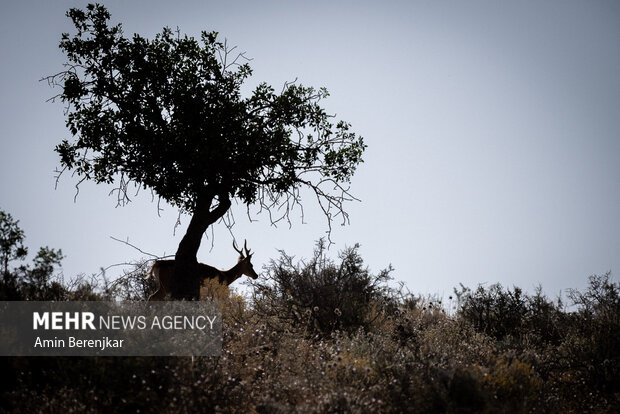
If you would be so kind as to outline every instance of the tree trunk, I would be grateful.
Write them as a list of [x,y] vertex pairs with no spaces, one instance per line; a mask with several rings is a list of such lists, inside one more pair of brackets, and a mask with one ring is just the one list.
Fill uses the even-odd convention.
[[197,300],[199,297],[201,281],[198,275],[198,269],[197,254],[203,235],[209,226],[211,225],[224,215],[231,205],[230,200],[227,195],[218,195],[218,206],[211,210],[211,206],[216,197],[212,195],[199,196],[191,219],[186,232],[178,247],[175,257],[175,265],[170,283],[171,295],[174,300]]

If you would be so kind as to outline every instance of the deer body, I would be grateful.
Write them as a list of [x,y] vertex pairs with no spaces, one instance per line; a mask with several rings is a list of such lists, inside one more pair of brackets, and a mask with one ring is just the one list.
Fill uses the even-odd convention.
[[[245,253],[236,247],[233,241],[233,246],[240,255],[237,264],[228,270],[220,270],[216,268],[202,263],[198,263],[198,274],[201,284],[207,279],[216,279],[220,284],[228,286],[242,276],[245,275],[254,279],[258,278],[251,262],[252,253],[247,248],[247,244],[244,243]],[[164,301],[171,291],[170,284],[175,264],[175,260],[156,260],[147,273],[146,278],[153,277],[157,280],[159,285],[158,290],[149,297],[147,301]]]

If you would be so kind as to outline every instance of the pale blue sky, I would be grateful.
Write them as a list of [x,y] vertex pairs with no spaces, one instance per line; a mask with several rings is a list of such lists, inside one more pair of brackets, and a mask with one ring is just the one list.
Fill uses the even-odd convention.
[[[532,290],[539,282],[550,296],[571,287],[584,288],[588,275],[620,270],[620,3],[613,1],[395,1],[369,2],[332,0],[328,2],[105,1],[115,22],[123,22],[126,35],[137,32],[151,37],[167,25],[195,36],[202,30],[215,30],[254,59],[251,86],[265,80],[276,87],[296,78],[303,84],[327,87],[333,96],[326,102],[329,110],[352,123],[369,145],[364,162],[353,182],[353,191],[363,202],[350,205],[351,226],[333,228],[334,251],[359,241],[363,258],[375,272],[393,263],[395,279],[404,281],[412,292],[448,295],[459,282],[472,287],[480,283],[500,283]],[[40,245],[62,248],[67,257],[63,266],[65,277],[98,272],[98,268],[140,257],[138,253],[108,238],[126,238],[146,251],[172,254],[188,221],[173,235],[176,212],[168,206],[160,219],[149,197],[138,197],[126,208],[116,208],[107,188],[85,183],[75,204],[73,181],[67,174],[54,191],[55,145],[67,136],[61,104],[44,103],[55,92],[38,79],[60,70],[64,59],[58,47],[61,32],[72,30],[64,11],[85,1],[4,1],[0,6],[0,143],[0,207],[18,218],[33,252]],[[315,240],[324,235],[327,225],[310,198],[306,204],[306,223],[272,229],[265,217],[250,225],[239,208],[234,233],[256,251],[257,267],[277,256],[277,248],[301,257],[310,255]],[[226,269],[237,260],[226,229],[216,228],[216,246],[211,253],[206,239],[198,260]]]

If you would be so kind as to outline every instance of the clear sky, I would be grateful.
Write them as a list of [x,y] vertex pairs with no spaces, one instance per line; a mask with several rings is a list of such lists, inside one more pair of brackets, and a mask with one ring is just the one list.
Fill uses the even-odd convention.
[[[128,36],[135,32],[151,37],[166,25],[191,35],[213,30],[253,58],[254,75],[249,86],[266,81],[277,87],[296,78],[305,85],[326,86],[331,93],[327,108],[349,122],[368,144],[365,161],[354,178],[352,191],[363,201],[349,205],[351,225],[334,227],[332,252],[359,241],[363,258],[374,272],[393,264],[395,277],[415,293],[448,295],[459,282],[474,288],[478,283],[516,285],[530,291],[540,283],[551,297],[568,288],[584,288],[588,275],[620,271],[620,3],[616,1],[299,1],[103,1]],[[154,254],[173,254],[189,219],[185,217],[174,235],[177,212],[168,206],[159,218],[156,205],[146,195],[136,197],[128,207],[116,208],[108,188],[85,182],[74,204],[75,180],[66,174],[54,190],[54,172],[58,159],[52,148],[68,135],[62,105],[44,102],[56,92],[38,79],[61,70],[64,58],[57,46],[62,32],[72,31],[64,11],[87,2],[25,0],[0,2],[0,208],[19,219],[32,253],[42,244],[62,249],[66,256],[63,268],[65,277],[96,273],[101,267],[138,258],[142,255],[108,237],[122,238]],[[256,251],[255,260],[258,269],[281,249],[299,257],[310,256],[315,239],[324,236],[327,224],[310,198],[306,203],[306,225],[297,220],[292,227],[271,228],[266,217],[250,224],[239,207],[234,234]],[[237,262],[229,233],[221,226],[215,229],[215,247],[209,250],[211,240],[204,240],[198,260],[225,269]]]

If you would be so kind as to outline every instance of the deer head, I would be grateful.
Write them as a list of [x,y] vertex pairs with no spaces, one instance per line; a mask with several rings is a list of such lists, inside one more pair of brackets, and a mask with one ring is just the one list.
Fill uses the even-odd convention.
[[251,260],[253,254],[247,247],[247,240],[244,240],[244,248],[245,252],[237,247],[235,242],[233,239],[233,247],[239,254],[238,262],[237,267],[239,275],[245,275],[254,279],[258,279],[258,274],[254,270],[252,265]]

